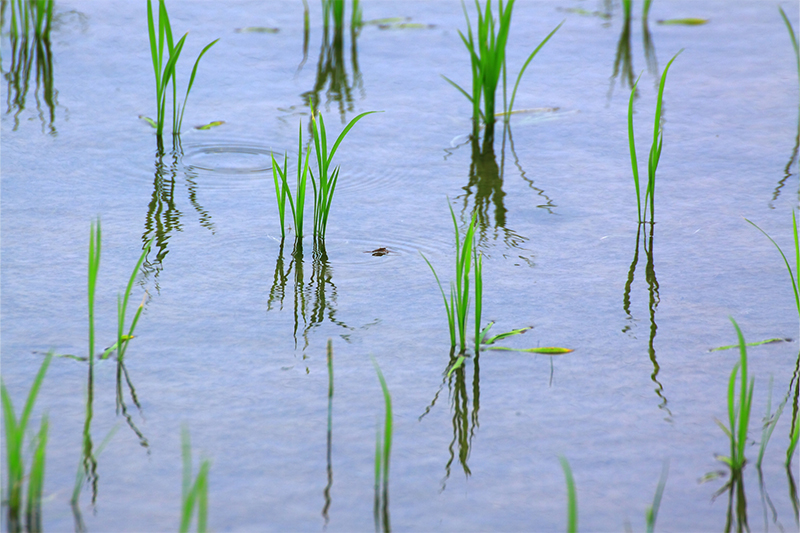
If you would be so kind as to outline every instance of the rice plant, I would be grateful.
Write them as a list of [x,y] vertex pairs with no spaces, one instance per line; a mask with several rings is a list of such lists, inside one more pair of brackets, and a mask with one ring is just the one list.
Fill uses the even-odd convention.
[[188,533],[194,513],[195,504],[197,508],[197,533],[207,532],[208,478],[211,462],[207,459],[202,461],[197,475],[192,482],[192,463],[190,438],[188,430],[184,425],[181,436],[182,444],[182,461],[183,465],[182,478],[182,493],[180,533]]
[[[219,39],[213,41],[204,47],[194,64],[182,105],[177,102],[177,89],[176,66],[188,33],[184,34],[177,43],[174,44],[172,30],[167,11],[165,0],[159,0],[158,11],[158,27],[157,32],[151,0],[147,0],[148,27],[150,47],[156,82],[156,99],[157,105],[156,132],[159,139],[163,135],[168,84],[172,83],[172,125],[173,135],[179,135],[187,101],[194,81],[199,63],[203,56]],[[165,54],[166,49],[166,63],[164,63]]]
[[284,158],[283,169],[281,169],[272,154],[272,168],[281,226],[281,238],[285,239],[285,204],[288,197],[292,214],[296,239],[302,239],[303,235],[304,211],[307,179],[309,168],[310,149],[306,148],[305,162],[303,162],[302,124],[299,128],[298,153],[298,161],[296,187],[296,197],[293,197],[288,185],[287,177],[288,173],[288,153]]
[[378,430],[376,437],[375,460],[374,509],[375,531],[390,531],[388,507],[388,496],[389,470],[393,428],[392,402],[390,393],[383,375],[377,363],[373,357],[372,361],[379,379],[384,399],[385,413],[383,428],[383,434]]
[[559,458],[565,477],[566,482],[568,499],[567,516],[567,533],[577,533],[578,517],[578,511],[576,490],[571,468],[566,458],[562,456]]
[[[728,427],[717,420],[718,424],[729,439],[731,448],[729,456],[718,456],[718,459],[728,466],[733,471],[741,471],[746,462],[745,451],[751,410],[754,379],[750,380],[748,385],[747,362],[747,354],[744,337],[737,323],[731,318],[733,324],[736,330],[740,348],[740,361],[735,365],[730,375],[727,398],[728,410]],[[736,399],[737,376],[740,389],[738,401]]]
[[[466,331],[469,308],[469,293],[470,289],[469,276],[473,254],[473,245],[475,230],[476,215],[474,211],[462,243],[456,218],[451,205],[450,210],[454,226],[456,249],[455,274],[455,282],[451,281],[449,302],[436,272],[432,265],[424,255],[422,256],[432,270],[440,289],[446,309],[450,334],[451,348],[456,348],[456,330],[458,330],[459,340],[459,353],[463,356],[466,351]],[[482,280],[478,289],[482,298]],[[476,324],[476,330],[479,334],[479,329]],[[480,311],[480,305],[475,309]]]
[[48,415],[42,416],[39,432],[33,437],[34,451],[30,469],[26,475],[23,453],[23,446],[27,428],[38,393],[53,357],[53,353],[48,353],[42,363],[29,392],[20,417],[17,420],[11,398],[4,384],[0,379],[0,392],[2,399],[6,453],[6,463],[7,481],[4,493],[8,509],[7,522],[9,531],[22,531],[23,486],[26,478],[28,482],[25,506],[25,523],[27,531],[41,531],[41,503],[45,469],[45,458],[48,430]]
[[312,109],[312,120],[311,124],[318,169],[317,177],[311,171],[312,184],[314,191],[314,234],[317,239],[324,242],[329,214],[335,189],[339,174],[339,167],[331,168],[331,163],[336,151],[346,135],[362,117],[378,111],[371,111],[360,114],[350,121],[340,134],[328,153],[327,136],[324,122],[321,112],[316,117]]
[[656,173],[661,154],[663,137],[663,130],[661,126],[661,114],[664,88],[668,71],[673,62],[681,52],[680,50],[667,64],[662,74],[659,87],[655,116],[653,139],[648,159],[648,179],[644,199],[641,198],[639,174],[635,145],[633,122],[633,102],[639,80],[632,86],[628,109],[628,136],[632,169],[637,199],[638,220],[640,224],[645,222],[649,201],[650,222],[654,223],[655,190]]
[[[473,122],[476,130],[481,119],[486,126],[486,138],[492,138],[495,118],[495,101],[497,88],[502,73],[504,89],[504,113],[507,121],[512,111],[517,88],[527,66],[544,45],[561,26],[563,22],[550,33],[528,57],[517,77],[509,107],[505,105],[506,61],[505,53],[515,0],[510,0],[504,8],[503,0],[498,0],[498,17],[495,21],[491,0],[487,0],[485,9],[475,0],[478,18],[475,35],[472,26],[466,6],[462,0],[462,6],[467,23],[467,37],[459,29],[459,35],[470,54],[472,81],[472,90],[471,94],[447,77],[442,76],[472,103],[473,111]],[[484,102],[481,110],[481,98]]]

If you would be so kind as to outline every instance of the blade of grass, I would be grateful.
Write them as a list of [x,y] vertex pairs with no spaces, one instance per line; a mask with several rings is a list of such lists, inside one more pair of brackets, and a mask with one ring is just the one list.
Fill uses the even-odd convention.
[[566,482],[568,499],[567,516],[567,533],[577,533],[578,515],[577,497],[575,485],[571,469],[566,458],[560,455],[559,459],[565,476]]

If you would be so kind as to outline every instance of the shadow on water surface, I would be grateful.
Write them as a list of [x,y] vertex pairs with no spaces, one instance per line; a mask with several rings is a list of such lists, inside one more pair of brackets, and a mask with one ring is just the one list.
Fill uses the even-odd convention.
[[649,234],[642,240],[642,231],[646,224],[639,224],[637,231],[634,256],[629,269],[623,296],[623,309],[627,317],[628,324],[621,331],[635,338],[635,328],[637,319],[631,314],[631,291],[635,276],[635,272],[638,264],[641,240],[646,255],[645,278],[648,288],[649,337],[648,342],[648,354],[653,366],[653,372],[650,378],[656,386],[654,390],[661,401],[658,407],[667,413],[666,421],[672,422],[672,414],[667,405],[667,399],[664,393],[664,388],[658,379],[660,367],[657,361],[654,342],[657,334],[657,326],[655,318],[658,305],[660,303],[659,288],[654,265],[654,224],[650,223],[649,228]]
[[[14,116],[14,125],[12,131],[16,131],[20,124],[20,117],[26,106],[32,74],[35,70],[35,88],[32,93],[35,97],[37,113],[42,125],[42,132],[55,136],[57,131],[54,125],[58,103],[58,92],[55,88],[53,78],[53,59],[50,36],[53,19],[54,1],[50,0],[42,2],[10,2],[3,0],[0,6],[0,14],[5,19],[6,5],[10,4],[10,20],[9,35],[12,59],[8,71],[3,70],[3,75],[7,83],[6,93],[7,103],[6,114]],[[0,28],[6,27],[3,19],[0,23]]]
[[460,465],[467,477],[472,474],[468,462],[473,439],[479,426],[480,394],[480,378],[479,353],[468,359],[472,361],[472,398],[471,403],[467,382],[467,365],[463,364],[451,371],[450,370],[456,363],[458,356],[453,347],[450,352],[450,358],[441,384],[430,404],[419,418],[419,422],[430,412],[435,405],[446,383],[452,410],[452,425],[453,437],[448,447],[449,457],[445,465],[445,474],[441,482],[441,491],[445,490],[447,481],[451,474],[451,468],[457,456]]

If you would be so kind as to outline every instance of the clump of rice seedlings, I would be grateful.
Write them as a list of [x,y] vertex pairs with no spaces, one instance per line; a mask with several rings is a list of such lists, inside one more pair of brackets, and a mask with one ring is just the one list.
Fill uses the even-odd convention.
[[571,469],[567,460],[564,456],[559,457],[559,458],[565,477],[567,489],[568,504],[567,509],[567,533],[577,533],[578,515],[577,497],[575,485]]
[[331,163],[338,147],[346,135],[361,118],[377,111],[371,111],[360,114],[350,121],[340,134],[328,153],[326,130],[322,114],[315,115],[312,108],[312,120],[311,124],[318,169],[317,177],[311,171],[312,184],[314,191],[314,228],[313,233],[318,240],[324,241],[326,233],[326,228],[335,189],[339,174],[339,167],[331,168]]
[[[449,302],[434,268],[428,259],[422,255],[433,272],[440,289],[446,309],[452,349],[456,347],[456,330],[458,330],[460,355],[464,355],[466,351],[466,330],[469,307],[469,276],[473,254],[473,244],[475,231],[476,213],[474,212],[462,243],[456,218],[451,205],[450,210],[454,226],[456,249],[455,274],[455,282],[451,281]],[[482,280],[478,289],[482,298]],[[480,311],[480,305],[475,309]]]
[[34,450],[30,469],[26,475],[23,453],[23,446],[27,428],[38,393],[53,357],[53,353],[48,353],[35,377],[19,419],[17,419],[10,395],[4,384],[0,379],[0,390],[4,422],[4,432],[6,451],[6,463],[7,481],[4,493],[8,509],[7,519],[9,531],[22,531],[21,515],[23,507],[24,482],[27,477],[27,497],[24,506],[26,531],[41,531],[41,502],[45,471],[45,456],[49,425],[47,415],[42,416],[39,432],[33,436],[33,446]]
[[296,187],[296,198],[292,196],[287,180],[288,172],[288,153],[284,158],[283,169],[281,169],[272,154],[272,168],[281,226],[281,238],[285,239],[285,204],[288,197],[292,214],[296,239],[302,239],[303,235],[304,211],[307,179],[309,168],[310,149],[306,148],[305,162],[303,164],[302,149],[302,124],[299,128],[298,151],[298,161]]
[[390,531],[388,499],[389,471],[393,429],[392,404],[390,393],[383,375],[377,363],[373,357],[372,361],[379,379],[384,399],[385,413],[382,435],[379,427],[376,437],[375,460],[374,508],[375,531]]
[[[459,35],[470,54],[472,78],[472,90],[471,94],[447,77],[442,76],[469,100],[473,107],[473,123],[476,131],[481,120],[486,126],[486,138],[492,138],[495,118],[495,95],[502,73],[504,88],[504,112],[507,121],[512,111],[517,88],[527,66],[543,46],[561,26],[562,22],[550,33],[528,57],[517,77],[509,107],[505,107],[505,91],[506,69],[505,53],[514,5],[514,0],[510,0],[504,8],[503,0],[498,0],[498,17],[496,21],[491,6],[491,0],[487,0],[485,9],[475,0],[478,17],[475,35],[474,35],[466,7],[462,0],[462,6],[467,23],[467,37],[459,29]],[[481,110],[481,98],[484,102]]]
[[638,164],[636,154],[633,123],[633,103],[639,79],[632,87],[628,109],[628,135],[632,168],[637,199],[638,219],[640,224],[645,222],[649,201],[650,222],[654,223],[655,193],[656,172],[659,162],[662,148],[663,132],[661,125],[661,114],[664,88],[669,67],[681,52],[679,51],[667,64],[662,74],[660,82],[655,115],[653,139],[648,159],[648,179],[644,199],[641,198]]
[[200,467],[197,475],[192,483],[192,463],[190,438],[188,430],[184,425],[181,436],[183,472],[182,470],[182,493],[180,533],[188,533],[194,513],[195,504],[197,508],[197,533],[203,533],[207,531],[207,506],[208,478],[211,462],[207,459],[201,461]]
[[[158,29],[156,30],[155,20],[151,0],[147,1],[148,28],[151,53],[156,82],[156,100],[157,104],[156,133],[160,140],[163,133],[166,107],[167,89],[168,85],[172,82],[172,125],[173,135],[179,135],[187,101],[194,81],[199,63],[203,56],[219,39],[213,41],[204,47],[194,64],[182,105],[181,107],[177,100],[176,66],[187,36],[188,32],[175,44],[173,40],[172,30],[166,7],[165,0],[159,0],[158,13]],[[164,63],[165,53],[166,49],[166,63]]]

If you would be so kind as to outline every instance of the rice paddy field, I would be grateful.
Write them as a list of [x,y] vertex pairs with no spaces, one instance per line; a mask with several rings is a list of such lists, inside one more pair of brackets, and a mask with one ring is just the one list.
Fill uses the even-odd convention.
[[[167,1],[173,42],[187,34],[176,66],[178,109],[187,96],[180,137],[172,137],[172,87],[164,91],[164,134],[159,143],[157,94],[146,1],[37,1],[3,1],[0,184],[0,350],[4,396],[2,529],[38,528],[14,514],[13,450],[24,458],[23,500],[34,498],[34,518],[47,531],[166,531],[194,528],[218,531],[643,531],[798,531],[798,321],[795,210],[799,202],[800,82],[796,46],[776,3],[757,0],[534,0],[515,3],[506,46],[507,101],[526,59],[563,22],[526,67],[508,116],[499,79],[493,139],[463,93],[474,94],[466,19],[460,1]],[[473,218],[465,342],[452,350],[445,304],[458,286],[454,265]],[[646,221],[640,223],[629,142],[629,103],[643,202],[654,132],[662,150]],[[9,439],[11,412],[19,414],[44,361],[50,361],[19,443]],[[480,329],[493,322],[490,335],[530,328],[474,350],[477,262],[482,286]],[[310,151],[303,237],[297,241],[298,149]],[[47,416],[42,496],[27,496],[40,428]],[[47,32],[15,33],[21,12],[39,13],[51,5]],[[335,187],[319,232],[314,207],[324,173]],[[781,4],[794,32],[800,25],[797,2]],[[95,265],[92,334],[86,286]],[[732,319],[749,345],[746,372]],[[465,3],[474,38],[478,39],[476,6]],[[568,517],[568,471],[578,506]],[[659,84],[668,61],[677,53],[660,96]],[[325,127],[329,159],[317,151]],[[287,189],[283,224],[276,203]],[[159,1],[152,2],[157,40]]]

